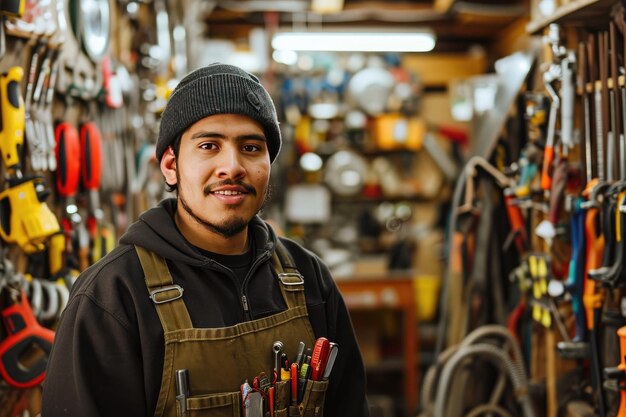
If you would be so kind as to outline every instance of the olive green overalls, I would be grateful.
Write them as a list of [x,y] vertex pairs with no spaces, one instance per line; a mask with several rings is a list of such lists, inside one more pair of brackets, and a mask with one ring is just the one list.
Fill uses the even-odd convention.
[[[154,417],[169,416],[182,416],[176,397],[174,374],[177,369],[188,369],[190,394],[186,401],[187,417],[243,417],[242,405],[241,384],[248,380],[251,386],[253,378],[263,372],[271,376],[274,367],[272,347],[274,342],[280,340],[289,359],[294,360],[299,342],[303,341],[307,347],[312,347],[315,340],[308,316],[305,300],[303,279],[286,249],[278,240],[273,262],[277,272],[282,294],[287,306],[287,310],[271,316],[222,328],[194,328],[182,298],[183,289],[175,284],[163,258],[138,246],[136,248],[144,273],[150,297],[153,301],[164,330],[165,352],[162,380]],[[307,388],[301,404],[296,406],[290,402],[290,381],[277,382],[275,388],[275,417],[322,417],[325,393],[328,385],[326,381],[308,381]]]

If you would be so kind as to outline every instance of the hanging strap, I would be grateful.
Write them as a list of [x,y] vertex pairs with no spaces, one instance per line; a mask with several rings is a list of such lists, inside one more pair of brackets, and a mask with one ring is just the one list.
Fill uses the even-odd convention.
[[182,299],[183,288],[173,283],[173,280],[166,263],[163,258],[139,246],[135,246],[144,274],[149,296],[155,306],[165,332],[193,327],[191,321],[188,311]]
[[280,239],[276,240],[276,249],[273,255],[273,262],[281,287],[281,291],[289,309],[299,306],[306,306],[304,291],[304,279],[296,267],[292,257]]

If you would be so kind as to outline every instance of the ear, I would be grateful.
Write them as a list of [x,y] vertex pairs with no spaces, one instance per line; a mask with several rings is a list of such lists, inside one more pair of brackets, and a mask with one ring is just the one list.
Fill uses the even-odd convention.
[[176,170],[177,169],[176,162],[176,157],[172,148],[168,147],[164,153],[160,163],[160,168],[165,178],[167,184],[171,185],[175,185],[177,183]]

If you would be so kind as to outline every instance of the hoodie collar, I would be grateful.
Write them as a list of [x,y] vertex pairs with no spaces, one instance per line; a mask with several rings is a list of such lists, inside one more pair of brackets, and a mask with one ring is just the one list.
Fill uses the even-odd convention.
[[[120,239],[120,244],[137,245],[149,250],[166,259],[195,266],[205,266],[214,262],[205,256],[194,246],[187,241],[178,229],[174,221],[174,216],[177,202],[176,198],[170,198],[162,201],[155,207],[148,210],[140,215],[139,219],[130,226],[128,230]],[[259,217],[255,216],[248,225],[249,238],[254,241],[255,259],[267,252],[273,252],[276,242],[276,235],[272,228]]]

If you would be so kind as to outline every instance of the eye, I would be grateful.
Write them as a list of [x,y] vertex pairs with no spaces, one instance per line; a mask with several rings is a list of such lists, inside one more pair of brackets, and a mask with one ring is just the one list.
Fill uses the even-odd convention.
[[204,142],[199,145],[199,149],[200,148],[204,150],[212,150],[217,149],[217,145],[215,143],[209,142]]
[[242,146],[242,150],[246,152],[260,152],[262,149],[263,148],[259,145],[255,144],[246,144]]

